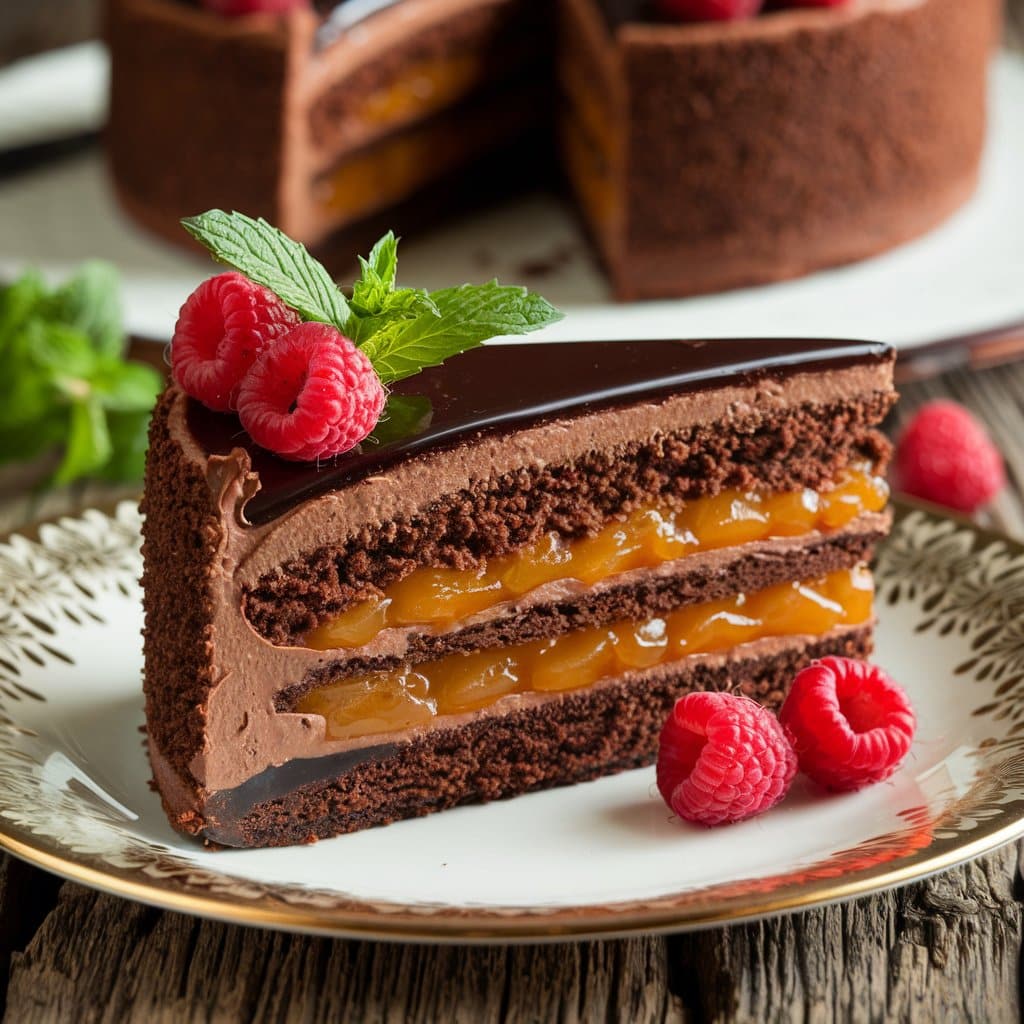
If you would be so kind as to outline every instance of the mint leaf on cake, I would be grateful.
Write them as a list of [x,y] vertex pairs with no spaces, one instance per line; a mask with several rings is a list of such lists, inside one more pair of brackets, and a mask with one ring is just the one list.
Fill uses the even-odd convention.
[[254,442],[286,459],[312,462],[348,451],[374,432],[387,403],[386,387],[500,335],[523,335],[561,319],[562,314],[539,295],[493,281],[480,285],[465,284],[435,291],[397,287],[398,239],[388,231],[359,262],[362,270],[347,299],[324,268],[305,248],[266,221],[215,209],[183,221],[186,230],[233,270],[205,281],[184,303],[170,348],[174,380],[186,393],[217,412],[236,412]]
[[557,321],[562,315],[543,298],[521,287],[500,286],[495,280],[480,286],[465,285],[432,292],[429,296],[439,311],[439,315],[422,314],[410,320],[399,321],[383,327],[361,345],[385,383],[391,383],[416,373],[425,367],[439,364],[449,357],[474,347],[494,336],[525,334]]
[[306,320],[322,321],[341,328],[348,319],[348,303],[324,267],[311,257],[303,245],[294,241],[261,218],[255,219],[239,213],[228,213],[216,209],[182,221],[185,230],[208,249],[215,259],[239,271],[253,281],[267,288]]

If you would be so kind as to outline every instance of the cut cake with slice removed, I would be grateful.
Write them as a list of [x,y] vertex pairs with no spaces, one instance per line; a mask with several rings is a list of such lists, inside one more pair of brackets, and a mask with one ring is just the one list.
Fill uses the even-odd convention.
[[287,463],[253,445],[232,416],[210,412],[171,385],[153,417],[144,504],[146,704],[150,759],[166,811],[177,829],[227,846],[265,846],[307,841],[454,806],[587,779],[652,762],[661,725],[676,698],[694,689],[732,689],[777,707],[794,672],[817,656],[869,654],[873,621],[868,560],[889,526],[883,475],[889,447],[876,427],[894,400],[891,349],[859,342],[750,340],[575,343],[483,347],[395,385],[386,418],[363,446],[321,465]]

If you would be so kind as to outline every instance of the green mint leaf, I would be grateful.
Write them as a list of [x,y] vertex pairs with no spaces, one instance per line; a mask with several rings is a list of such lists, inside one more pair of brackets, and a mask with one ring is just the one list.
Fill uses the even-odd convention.
[[181,221],[187,232],[207,248],[217,260],[230,266],[272,291],[307,320],[326,322],[344,331],[350,313],[348,303],[324,267],[309,254],[303,245],[294,241],[261,218],[256,220],[239,213],[229,213],[216,209]]
[[141,478],[149,415],[161,382],[158,373],[146,365],[123,361],[124,341],[116,271],[106,263],[85,263],[71,279],[50,292],[37,272],[30,271],[10,285],[0,288],[0,359],[5,370],[0,376],[0,462],[29,460],[46,451],[63,447],[63,459],[50,483],[65,484],[86,475],[122,480]]
[[53,484],[65,485],[81,477],[90,475],[104,465],[110,458],[112,447],[104,413],[99,401],[92,397],[72,402],[64,458],[53,475]]
[[41,420],[61,401],[52,370],[40,358],[39,340],[45,335],[45,325],[31,319],[27,324],[5,336],[0,336],[0,355],[3,361],[4,371],[0,376],[0,432]]
[[123,326],[118,271],[110,264],[100,261],[91,261],[82,265],[74,276],[57,289],[49,298],[44,306],[48,319],[78,330],[87,337],[98,354],[113,358],[122,357],[126,341]]
[[428,426],[432,415],[432,405],[429,397],[420,395],[411,396],[391,394],[387,399],[384,410],[377,425],[365,443],[383,445],[417,434]]
[[61,323],[47,322],[41,319],[34,319],[25,327],[25,336],[30,350],[29,357],[40,369],[50,374],[52,379],[63,378],[85,378],[92,374],[100,359],[88,335],[77,329]]
[[152,409],[162,385],[160,376],[155,369],[142,363],[107,360],[100,363],[89,380],[90,389],[105,410],[121,412],[138,412],[147,413]]
[[361,346],[385,384],[405,378],[428,366],[437,365],[449,357],[474,347],[493,336],[525,334],[560,320],[563,315],[540,296],[521,287],[501,286],[495,281],[479,286],[465,285],[429,293],[440,315],[421,314],[412,319],[397,322],[366,339]]
[[119,412],[111,411],[107,413],[107,423],[112,446],[111,458],[94,474],[102,479],[119,482],[132,482],[142,479],[148,442],[149,410],[130,412]]
[[350,304],[351,313],[344,332],[355,344],[360,345],[374,335],[391,326],[395,321],[413,319],[422,314],[441,315],[425,289],[395,289],[398,239],[390,231],[374,245],[368,258],[359,257],[361,276],[353,286]]
[[65,439],[66,431],[65,417],[55,417],[50,412],[38,419],[11,426],[0,426],[0,463],[25,462],[58,445]]
[[7,341],[33,317],[47,296],[46,286],[40,274],[34,270],[29,270],[12,283],[0,289],[0,354],[4,353]]
[[353,300],[353,314],[350,318],[346,334],[358,347],[375,335],[395,328],[402,322],[414,319],[422,315],[436,317],[440,317],[440,311],[425,289],[399,289],[388,294],[376,308],[364,311],[365,307],[357,306]]
[[398,240],[392,231],[388,231],[372,248],[367,261],[359,259],[365,270],[370,269],[386,290],[391,292],[395,289],[397,270],[397,250]]

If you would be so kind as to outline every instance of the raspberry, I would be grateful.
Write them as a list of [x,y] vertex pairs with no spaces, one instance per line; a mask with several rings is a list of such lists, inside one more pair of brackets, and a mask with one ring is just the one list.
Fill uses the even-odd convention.
[[333,326],[317,322],[301,323],[260,356],[242,382],[238,403],[240,421],[255,442],[280,456],[297,461],[311,461],[347,451],[364,439],[377,423],[385,402],[385,391],[368,358]]
[[228,411],[236,408],[239,388],[243,377],[263,349],[300,322],[299,316],[281,302],[276,295],[237,272],[227,272],[206,280],[192,293],[181,308],[172,341],[171,360],[173,378],[183,390],[213,410]]
[[756,15],[763,5],[764,0],[658,0],[657,5],[661,14],[667,18],[680,21],[716,21],[744,19]]
[[914,712],[904,691],[880,668],[854,659],[839,657],[828,657],[814,663],[797,674],[780,714],[780,721],[790,735],[802,771],[819,784],[834,790],[854,790],[891,776],[910,749],[916,725]]
[[965,408],[950,400],[937,400],[924,405],[916,414],[899,439],[895,462],[896,485],[909,494],[948,507],[969,513],[991,500],[1003,487],[1006,479],[1002,457],[983,427]]
[[283,13],[295,9],[309,9],[311,0],[201,0],[202,6],[209,10],[222,15],[234,16],[258,13]]
[[681,818],[709,826],[742,820],[770,808],[784,796],[797,770],[796,756],[775,716],[749,699],[724,693],[696,692],[679,699],[661,731],[657,770],[657,785],[668,806]]

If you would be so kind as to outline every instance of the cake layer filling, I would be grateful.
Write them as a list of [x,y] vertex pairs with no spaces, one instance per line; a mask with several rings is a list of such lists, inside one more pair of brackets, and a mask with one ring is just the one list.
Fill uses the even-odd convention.
[[328,740],[344,740],[424,726],[439,716],[463,714],[487,708],[513,693],[552,693],[583,689],[600,681],[700,654],[714,653],[757,640],[798,635],[821,636],[839,626],[858,626],[871,620],[873,588],[870,572],[862,566],[809,581],[785,583],[756,592],[680,608],[663,616],[577,632],[507,648],[452,655],[431,663],[356,676],[310,691],[300,698],[293,711],[323,716]]
[[531,81],[517,81],[457,107],[440,111],[437,116],[343,158],[337,165],[317,177],[312,184],[316,215],[333,224],[341,224],[360,219],[406,199],[421,188],[481,155],[502,148],[513,138],[528,135],[532,125],[531,91],[538,101],[541,94]]
[[421,568],[386,588],[380,596],[365,599],[306,634],[303,645],[316,650],[355,649],[370,643],[386,628],[424,626],[441,632],[470,617],[552,583],[574,579],[590,586],[627,571],[656,567],[694,553],[782,537],[802,536],[817,530],[837,531],[865,512],[878,512],[887,504],[888,488],[883,478],[862,469],[844,471],[831,490],[805,490],[775,494],[733,490],[682,504],[648,506],[635,511],[622,522],[612,522],[592,537],[567,542],[557,531],[547,532],[538,543],[512,555],[487,560],[477,569]]

